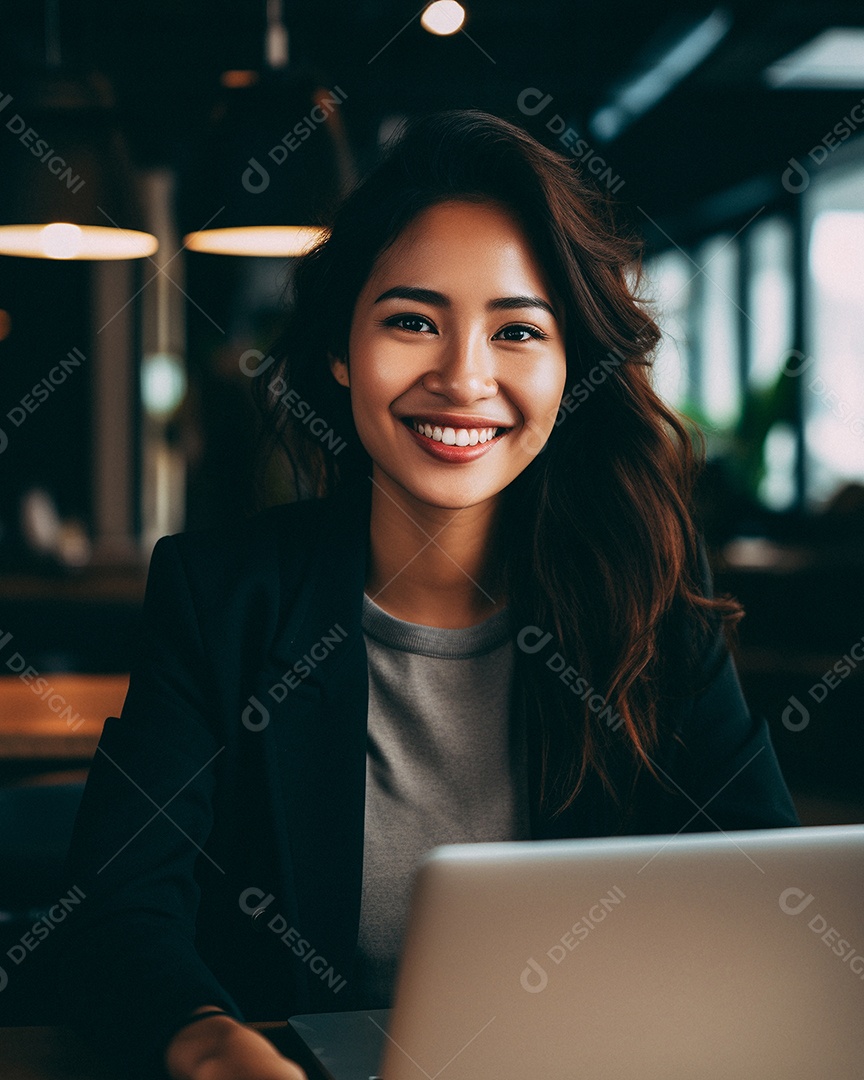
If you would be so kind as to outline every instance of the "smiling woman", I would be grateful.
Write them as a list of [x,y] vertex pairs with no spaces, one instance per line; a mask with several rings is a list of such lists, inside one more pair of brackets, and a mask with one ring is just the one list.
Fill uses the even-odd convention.
[[[497,505],[501,494],[535,457],[551,431],[565,385],[566,363],[563,331],[552,307],[550,290],[520,223],[503,207],[487,202],[445,201],[421,211],[378,262],[355,302],[347,356],[331,359],[331,368],[338,383],[350,388],[354,425],[372,461],[373,570],[369,583],[372,597],[389,611],[412,621],[447,627],[471,626],[499,602],[482,583],[488,575],[483,549],[494,534]],[[413,552],[418,522],[443,536],[431,549]],[[422,585],[434,579],[439,585],[432,591]],[[526,430],[541,438],[524,439]]]
[[[698,462],[682,420],[653,392],[650,362],[659,331],[630,289],[636,249],[616,232],[602,198],[583,183],[572,164],[503,120],[471,110],[431,115],[412,124],[338,210],[325,240],[301,260],[285,335],[252,376],[272,448],[287,453],[299,498],[226,528],[162,538],[151,558],[141,649],[121,718],[108,718],[73,837],[68,875],[89,897],[66,946],[67,997],[81,1022],[114,1032],[127,1054],[179,1078],[296,1080],[300,1071],[242,1023],[309,1012],[386,1006],[391,1002],[413,871],[424,852],[441,843],[773,827],[797,821],[762,719],[749,714],[724,633],[742,612],[734,599],[712,597],[710,572],[689,505]],[[333,436],[339,452],[305,420],[314,415]]]

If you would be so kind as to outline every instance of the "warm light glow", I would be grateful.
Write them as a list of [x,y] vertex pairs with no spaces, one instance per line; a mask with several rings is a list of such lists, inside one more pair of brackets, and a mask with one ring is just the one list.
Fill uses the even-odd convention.
[[223,71],[220,77],[220,82],[223,87],[228,88],[242,88],[254,85],[258,82],[259,77],[257,72],[253,70],[237,69]]
[[0,341],[5,340],[9,335],[11,331],[11,318],[9,312],[3,309],[0,309]]
[[41,230],[40,241],[43,256],[48,258],[65,259],[73,259],[80,256],[83,242],[82,230],[77,225],[57,222],[47,225]]
[[462,26],[465,20],[465,9],[455,0],[436,0],[425,9],[421,18],[421,23],[424,28],[431,33],[442,36],[456,33]]
[[184,246],[192,251],[216,254],[277,257],[293,257],[303,255],[323,240],[327,233],[326,229],[310,226],[252,226],[209,230],[190,233],[184,239]]
[[0,254],[34,258],[94,260],[116,260],[140,258],[153,254],[159,246],[155,236],[144,232],[99,226],[80,226],[64,222],[57,222],[46,225],[18,225],[0,226]]

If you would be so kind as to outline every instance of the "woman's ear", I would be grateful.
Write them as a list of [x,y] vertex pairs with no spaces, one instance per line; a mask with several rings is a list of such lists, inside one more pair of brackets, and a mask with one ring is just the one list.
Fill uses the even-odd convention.
[[329,358],[330,369],[337,382],[346,387],[350,386],[347,358],[336,357],[330,352]]

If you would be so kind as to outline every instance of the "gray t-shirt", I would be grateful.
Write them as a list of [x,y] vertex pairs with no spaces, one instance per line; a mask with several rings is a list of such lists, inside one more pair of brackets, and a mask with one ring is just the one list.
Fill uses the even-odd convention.
[[509,703],[513,664],[513,643],[506,609],[472,627],[456,629],[435,628],[395,619],[364,595],[363,626],[369,666],[369,695],[363,884],[357,961],[352,982],[357,1008],[377,1008],[391,1005],[397,962],[404,935],[412,874],[419,856],[437,844],[522,839],[529,835],[524,733],[511,723]]

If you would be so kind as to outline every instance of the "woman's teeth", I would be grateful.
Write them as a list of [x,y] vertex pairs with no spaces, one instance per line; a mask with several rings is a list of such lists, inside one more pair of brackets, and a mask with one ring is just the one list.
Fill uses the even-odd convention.
[[432,425],[411,419],[411,425],[415,431],[435,441],[448,445],[465,446],[481,444],[493,439],[499,429],[494,427],[475,429],[444,427]]

